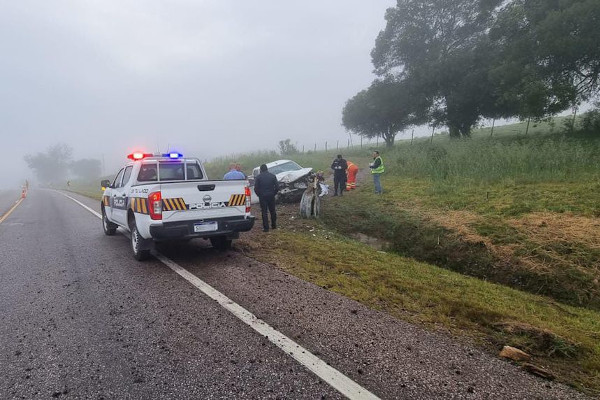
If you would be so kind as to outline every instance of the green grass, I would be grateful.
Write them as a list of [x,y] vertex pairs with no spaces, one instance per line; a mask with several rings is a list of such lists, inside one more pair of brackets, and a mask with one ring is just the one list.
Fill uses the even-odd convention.
[[516,346],[534,355],[534,362],[549,366],[562,381],[600,393],[600,312],[562,305],[548,298],[519,291],[392,254],[379,252],[365,245],[327,233],[324,225],[317,234],[282,231],[268,237],[260,236],[249,241],[242,240],[242,247],[249,255],[272,263],[301,278],[361,302],[373,308],[386,311],[402,319],[432,327],[444,327],[456,334],[464,334],[495,351],[506,345]]
[[[537,198],[530,194],[520,198],[512,195],[510,187],[503,192],[498,187],[494,191],[500,199],[507,198],[496,205],[491,205],[479,195],[469,196],[470,191],[454,192],[454,196],[441,199],[436,193],[433,183],[410,179],[392,177],[383,180],[384,187],[393,187],[381,197],[372,194],[369,185],[353,193],[342,201],[326,202],[323,207],[323,222],[345,236],[358,232],[382,239],[389,243],[389,250],[410,257],[482,279],[489,280],[534,293],[546,294],[566,303],[600,310],[600,269],[597,264],[600,257],[600,242],[596,247],[575,241],[567,244],[560,238],[537,238],[507,222],[507,217],[513,218],[525,212],[547,211],[564,204],[558,196],[556,203],[551,202],[552,197]],[[477,240],[465,239],[454,224],[444,222],[453,210],[466,211],[475,218],[474,222],[464,221],[461,226],[483,238]],[[579,185],[581,204],[573,205],[583,215],[593,215],[597,210],[597,195],[584,185]],[[493,250],[495,246],[511,246],[511,256],[505,256]],[[531,183],[529,191],[539,190],[539,186]],[[490,245],[486,245],[483,239],[489,239]],[[588,194],[588,203],[584,194]]]

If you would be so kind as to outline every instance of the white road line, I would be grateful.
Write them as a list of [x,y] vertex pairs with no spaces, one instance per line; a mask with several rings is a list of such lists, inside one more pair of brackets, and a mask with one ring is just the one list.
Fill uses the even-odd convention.
[[[242,307],[214,288],[173,261],[161,254],[155,251],[154,254],[156,258],[220,305],[257,332],[262,335],[279,348],[349,399],[380,399],[375,395],[301,346],[257,317],[249,311]],[[77,203],[101,219],[101,215],[72,197],[60,192],[58,192]]]
[[8,217],[21,203],[24,199],[25,198],[20,198],[19,200],[15,202],[15,203],[5,214],[1,216],[0,221],[0,223],[4,222]]
[[84,208],[99,218],[102,219],[102,218],[101,214],[100,214],[89,207],[85,205],[79,201],[72,197],[62,192],[58,191],[57,192],[70,199]]

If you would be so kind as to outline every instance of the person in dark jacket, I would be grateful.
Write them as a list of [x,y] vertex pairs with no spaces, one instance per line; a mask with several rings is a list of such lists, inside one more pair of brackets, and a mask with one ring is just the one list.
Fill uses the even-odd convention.
[[276,176],[268,171],[267,165],[263,164],[260,167],[260,174],[256,177],[254,189],[259,199],[261,209],[263,224],[263,232],[269,232],[269,225],[267,209],[271,217],[271,228],[276,230],[276,220],[277,218],[275,206],[275,196],[279,190],[279,185]]
[[342,195],[345,188],[346,180],[346,171],[348,167],[346,159],[343,159],[341,154],[338,154],[336,159],[333,162],[331,166],[334,172],[334,196]]

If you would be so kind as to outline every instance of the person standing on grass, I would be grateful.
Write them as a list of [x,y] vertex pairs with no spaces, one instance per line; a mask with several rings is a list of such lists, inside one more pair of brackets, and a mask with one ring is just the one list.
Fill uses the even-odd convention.
[[346,171],[348,167],[346,160],[342,158],[342,154],[338,154],[336,159],[333,162],[331,166],[334,172],[334,196],[338,195],[342,196],[345,188],[346,176]]
[[350,161],[347,161],[348,166],[347,173],[346,190],[348,191],[352,190],[356,188],[356,177],[359,169],[358,166]]
[[268,171],[267,165],[263,164],[260,167],[260,174],[256,177],[254,189],[259,199],[261,209],[263,225],[263,232],[269,232],[269,226],[268,213],[270,213],[271,219],[271,228],[276,230],[276,220],[277,218],[275,206],[275,196],[279,190],[279,185],[276,176]]
[[378,151],[373,151],[373,162],[369,165],[371,172],[373,176],[375,192],[377,194],[382,194],[382,188],[380,180],[381,176],[385,171],[384,165],[381,157]]
[[242,180],[246,179],[246,177],[237,167],[238,163],[230,163],[229,169],[230,168],[229,172],[226,173],[223,178],[225,180]]
[[244,176],[243,180],[244,179],[248,179],[247,178],[246,174],[242,171],[242,167],[240,163],[238,162],[236,163],[235,164],[235,168],[240,174]]

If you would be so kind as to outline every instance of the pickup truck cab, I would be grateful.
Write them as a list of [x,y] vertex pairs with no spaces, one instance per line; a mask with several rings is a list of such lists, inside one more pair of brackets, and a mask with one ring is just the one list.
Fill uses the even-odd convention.
[[134,257],[138,260],[143,260],[148,257],[155,241],[187,240],[193,238],[209,239],[215,248],[229,248],[233,239],[238,238],[240,232],[249,231],[253,226],[255,218],[250,213],[251,194],[247,180],[209,180],[200,161],[194,158],[185,158],[179,153],[160,154],[132,153],[128,157],[131,161],[121,168],[112,182],[105,180],[100,183],[104,189],[101,207],[103,230],[106,235],[114,235],[118,226],[131,232],[131,244]]

